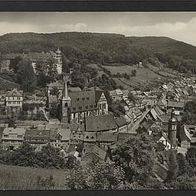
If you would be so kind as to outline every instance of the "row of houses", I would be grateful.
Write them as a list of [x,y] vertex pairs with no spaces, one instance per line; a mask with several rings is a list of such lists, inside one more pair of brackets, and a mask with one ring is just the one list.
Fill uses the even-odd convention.
[[25,141],[35,146],[39,149],[45,144],[50,143],[56,147],[61,147],[67,150],[68,144],[73,143],[78,144],[79,142],[99,144],[99,145],[104,144],[101,146],[107,146],[114,142],[117,142],[119,133],[128,133],[128,124],[123,117],[119,118],[115,118],[111,115],[104,115],[102,116],[96,116],[96,118],[90,116],[86,118],[85,123],[77,124],[79,123],[72,123],[69,129],[60,124],[47,124],[30,126],[10,127],[6,125],[0,127],[1,133],[1,144],[4,149],[14,149],[19,147]]

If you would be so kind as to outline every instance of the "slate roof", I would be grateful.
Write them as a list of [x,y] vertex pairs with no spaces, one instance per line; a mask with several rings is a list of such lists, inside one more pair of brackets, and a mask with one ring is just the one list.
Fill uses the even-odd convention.
[[89,131],[96,131],[94,132],[100,131],[104,131],[113,130],[117,128],[116,122],[115,121],[113,115],[109,114],[105,114],[107,115],[94,116],[90,116],[86,117],[86,129],[87,133]]

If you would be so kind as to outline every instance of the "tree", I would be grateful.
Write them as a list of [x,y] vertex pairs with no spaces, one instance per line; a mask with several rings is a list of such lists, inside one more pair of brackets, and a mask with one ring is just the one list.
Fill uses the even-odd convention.
[[68,177],[67,175],[66,183],[69,189],[74,190],[105,190],[118,189],[122,189],[121,184],[124,184],[124,173],[122,169],[120,167],[106,163],[98,162],[96,164],[82,165],[78,166],[78,167],[71,170],[70,171]]
[[196,125],[196,114],[195,116],[196,112],[196,100],[188,102],[187,102],[184,108],[184,112],[182,118],[182,123],[187,124],[192,124]]
[[8,127],[16,127],[16,123],[14,119],[9,119],[8,123]]
[[130,92],[129,91],[128,96],[129,101],[133,102],[135,105],[136,99],[132,93]]
[[168,168],[169,166],[168,171],[166,182],[170,182],[175,181],[177,177],[178,167],[176,156],[176,151],[172,150],[169,152],[168,163]]
[[18,56],[16,57],[10,61],[10,67],[14,72],[15,74],[17,72],[19,68],[18,64],[22,59],[22,57]]
[[28,60],[24,60],[20,61],[18,65],[19,69],[18,68],[17,75],[18,83],[21,84],[23,90],[25,91],[29,91],[29,92],[33,90],[34,90],[34,87],[35,89],[37,83],[36,78],[36,74],[35,76],[34,70],[32,66],[30,61]]
[[193,167],[192,169],[190,165],[189,164],[189,163],[186,158],[183,154],[177,154],[178,171],[178,176],[181,176],[186,175],[190,176],[194,175]]
[[58,99],[59,91],[59,90],[56,86],[52,88],[50,93],[52,94],[50,95],[55,95]]
[[60,153],[60,149],[54,147],[49,144],[47,145],[42,147],[41,151],[37,152],[36,156],[37,162],[38,162],[40,167],[49,168],[65,168],[65,162],[64,158],[61,157],[59,151]]
[[151,136],[144,134],[139,134],[137,135],[132,137],[128,139],[122,143],[118,145],[116,149],[114,151],[112,156],[113,156],[112,160],[116,163],[115,164],[122,167],[125,173],[126,180],[130,183],[137,183],[141,186],[143,187],[148,186],[148,184],[153,175],[153,171],[155,158],[155,153],[154,148],[156,144],[152,140]]
[[192,147],[188,149],[186,156],[186,158],[190,166],[194,169],[194,173],[196,173],[196,148],[194,147]]
[[8,161],[9,161],[10,164],[22,166],[29,166],[31,167],[36,165],[36,159],[35,148],[33,147],[29,144],[25,142],[25,143],[22,144],[19,148],[12,152],[12,153]]
[[135,69],[131,71],[132,76],[135,77],[136,76],[136,72],[137,72]]

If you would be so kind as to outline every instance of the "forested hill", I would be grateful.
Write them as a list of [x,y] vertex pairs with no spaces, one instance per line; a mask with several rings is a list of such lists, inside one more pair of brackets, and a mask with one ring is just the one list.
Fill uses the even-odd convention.
[[146,60],[156,64],[157,60],[171,68],[184,72],[190,71],[196,73],[196,47],[188,44],[165,37],[125,37],[124,35],[114,34],[90,33],[68,32],[63,33],[42,34],[32,33],[13,33],[0,36],[0,53],[19,53],[38,52],[54,50],[59,46],[63,53],[71,62],[77,59],[80,62],[92,62],[105,64],[114,63],[132,64]]

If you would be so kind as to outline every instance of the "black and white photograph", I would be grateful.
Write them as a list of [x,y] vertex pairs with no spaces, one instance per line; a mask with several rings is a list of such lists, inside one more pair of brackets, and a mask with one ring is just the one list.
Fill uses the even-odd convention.
[[196,12],[0,12],[0,190],[196,190]]

